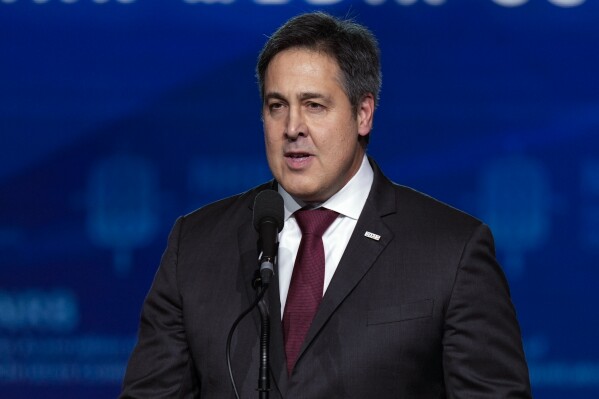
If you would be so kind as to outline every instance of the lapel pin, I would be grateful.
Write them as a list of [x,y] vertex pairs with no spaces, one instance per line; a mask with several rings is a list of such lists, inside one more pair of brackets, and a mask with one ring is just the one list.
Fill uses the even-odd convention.
[[366,231],[364,235],[366,237],[372,239],[376,241],[379,241],[381,237],[380,235],[367,231]]

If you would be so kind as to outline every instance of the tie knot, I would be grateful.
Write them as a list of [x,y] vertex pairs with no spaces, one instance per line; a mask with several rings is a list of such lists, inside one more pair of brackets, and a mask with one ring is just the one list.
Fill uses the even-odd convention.
[[301,209],[295,212],[294,215],[297,222],[303,235],[312,234],[321,237],[327,229],[333,222],[337,218],[338,214],[337,212],[324,208],[319,208],[315,209]]

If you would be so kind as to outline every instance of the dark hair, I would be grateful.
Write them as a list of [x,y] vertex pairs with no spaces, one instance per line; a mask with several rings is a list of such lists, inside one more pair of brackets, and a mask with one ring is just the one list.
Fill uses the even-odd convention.
[[276,31],[269,39],[259,55],[256,70],[261,98],[264,99],[264,82],[266,71],[270,62],[276,54],[287,49],[297,47],[320,51],[335,59],[342,73],[341,80],[345,92],[355,112],[357,112],[358,106],[364,95],[370,93],[374,96],[375,107],[378,103],[381,83],[380,55],[377,41],[373,34],[365,27],[350,20],[342,20],[322,12],[315,12],[299,15],[289,20]]

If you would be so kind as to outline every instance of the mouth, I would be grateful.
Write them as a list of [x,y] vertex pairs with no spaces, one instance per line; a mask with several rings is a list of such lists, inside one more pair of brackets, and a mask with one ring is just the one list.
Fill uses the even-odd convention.
[[301,152],[298,151],[294,152],[286,152],[284,155],[287,164],[290,169],[298,171],[303,170],[309,167],[314,156],[312,154],[305,152]]
[[312,156],[311,154],[302,152],[293,152],[295,153],[288,152],[283,155],[288,158],[297,159],[306,158]]

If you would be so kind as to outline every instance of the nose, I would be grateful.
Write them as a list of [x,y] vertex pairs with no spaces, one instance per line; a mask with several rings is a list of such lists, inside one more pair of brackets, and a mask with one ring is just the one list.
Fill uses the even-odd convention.
[[292,141],[298,140],[298,137],[305,137],[308,132],[304,117],[299,106],[297,107],[290,107],[287,120],[287,124],[285,134],[286,138]]

